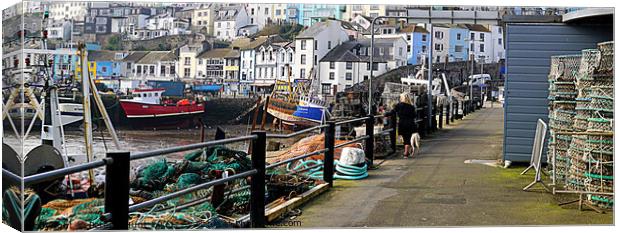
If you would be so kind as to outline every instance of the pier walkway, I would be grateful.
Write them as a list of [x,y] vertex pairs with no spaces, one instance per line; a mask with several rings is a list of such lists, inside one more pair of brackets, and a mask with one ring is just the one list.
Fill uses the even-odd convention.
[[296,221],[296,224],[288,224],[297,228],[377,227],[456,226],[529,225],[558,224],[613,224],[613,213],[599,214],[593,211],[578,211],[576,205],[560,207],[552,194],[540,192],[525,192],[520,189],[531,181],[534,173],[520,176],[523,166],[513,166],[507,169],[479,164],[467,164],[463,161],[471,159],[496,160],[501,158],[503,141],[503,109],[497,102],[492,109],[488,102],[483,109],[475,112],[435,133],[430,137],[422,140],[422,149],[414,159],[403,159],[398,155],[384,161],[378,160],[374,162],[381,167],[370,172],[369,178],[358,181],[336,180],[333,188],[301,207],[302,214],[292,220],[288,218],[281,221],[278,226],[287,226],[286,221]]

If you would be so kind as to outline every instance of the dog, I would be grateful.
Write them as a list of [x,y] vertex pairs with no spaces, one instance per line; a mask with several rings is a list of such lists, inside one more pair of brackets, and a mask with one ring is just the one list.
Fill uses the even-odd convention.
[[411,142],[412,150],[412,154],[414,154],[416,150],[416,148],[420,149],[420,135],[417,133],[413,133],[411,137],[410,144]]

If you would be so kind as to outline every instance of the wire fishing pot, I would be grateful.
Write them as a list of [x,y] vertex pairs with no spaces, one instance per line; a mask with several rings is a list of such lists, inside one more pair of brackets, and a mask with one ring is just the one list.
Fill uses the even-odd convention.
[[600,208],[607,209],[613,209],[614,207],[614,200],[613,196],[590,195],[589,195],[588,200],[586,201],[590,202],[591,205],[594,205]]
[[597,70],[598,73],[613,73],[614,61],[613,63],[614,55],[614,44],[613,40],[608,42],[603,42],[598,44],[598,49],[600,52],[600,62],[599,66]]
[[599,65],[600,63],[600,57],[601,55],[599,50],[597,49],[584,49],[583,51],[582,49],[581,59],[579,67],[579,70],[577,79],[583,78],[586,77],[591,76]]
[[558,80],[569,81],[574,81],[578,75],[579,70],[581,61],[581,54],[577,54],[579,55],[565,55],[564,62],[564,70],[563,75],[561,75],[558,79]]
[[594,132],[613,132],[614,127],[613,126],[613,121],[609,119],[601,118],[589,118],[588,120],[588,124],[587,131]]

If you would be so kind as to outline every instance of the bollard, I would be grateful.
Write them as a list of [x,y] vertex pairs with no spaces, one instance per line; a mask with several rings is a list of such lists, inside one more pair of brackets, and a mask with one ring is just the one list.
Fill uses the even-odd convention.
[[106,154],[106,159],[112,161],[106,165],[105,189],[104,204],[104,209],[106,213],[110,213],[111,215],[112,230],[128,230],[129,206],[129,199],[128,201],[130,186],[129,187],[130,175],[130,152],[110,152]]
[[335,136],[335,128],[336,126],[334,121],[327,121],[327,127],[325,131],[325,136],[324,147],[327,151],[325,152],[324,161],[323,175],[323,179],[331,188],[333,185],[334,166]]
[[265,224],[265,180],[266,146],[266,131],[255,131],[251,133],[258,137],[252,143],[252,152],[251,157],[252,167],[257,170],[257,173],[251,177],[250,189],[251,191],[250,204],[250,208],[251,228],[263,228]]
[[443,128],[443,115],[444,105],[440,105],[442,106],[438,107],[439,113],[438,128],[441,129]]
[[368,168],[372,167],[374,158],[374,117],[370,114],[366,120],[366,135],[369,137],[366,139],[365,148],[365,153],[366,157],[368,160]]
[[397,118],[396,114],[392,114],[390,117],[390,122],[392,130],[390,133],[391,147],[393,153],[397,152],[396,151],[397,132]]

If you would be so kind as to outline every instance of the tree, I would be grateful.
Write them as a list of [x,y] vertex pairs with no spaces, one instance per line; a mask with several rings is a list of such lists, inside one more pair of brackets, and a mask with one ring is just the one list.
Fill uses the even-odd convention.
[[122,50],[122,48],[121,39],[119,35],[113,35],[108,38],[106,47],[105,48],[105,49],[110,50]]

